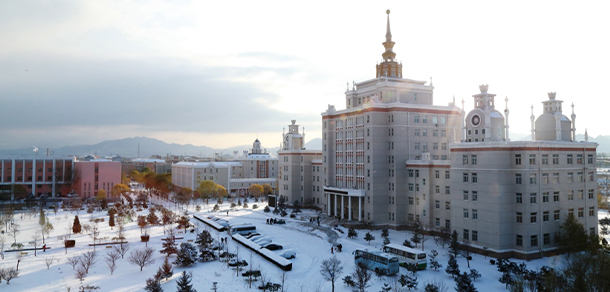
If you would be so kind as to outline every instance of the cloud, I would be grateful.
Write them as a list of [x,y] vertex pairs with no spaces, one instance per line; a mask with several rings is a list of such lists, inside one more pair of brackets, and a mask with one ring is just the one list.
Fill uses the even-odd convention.
[[236,75],[241,78],[267,73],[283,75],[292,74],[297,69],[266,67],[213,67],[199,66],[184,60],[171,58],[119,59],[72,58],[60,55],[31,55],[27,54],[0,58],[0,74],[7,77],[0,80],[2,96],[0,111],[0,124],[9,126],[2,131],[10,131],[15,140],[27,138],[14,135],[18,133],[36,133],[55,137],[71,135],[62,132],[66,129],[83,128],[91,129],[100,128],[128,128],[147,133],[176,131],[198,133],[249,133],[279,131],[284,123],[294,118],[305,119],[271,108],[273,104],[279,101],[277,94],[262,89],[251,83],[231,81]]

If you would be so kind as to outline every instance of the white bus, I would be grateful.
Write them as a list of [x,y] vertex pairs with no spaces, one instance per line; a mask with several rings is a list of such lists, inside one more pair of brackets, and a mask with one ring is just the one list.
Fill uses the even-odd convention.
[[393,255],[376,251],[372,251],[359,249],[355,249],[354,254],[355,264],[385,275],[391,275],[395,274],[399,272],[399,267],[398,258]]
[[395,255],[398,257],[400,266],[406,267],[407,264],[413,264],[417,265],[418,269],[421,270],[426,269],[427,267],[426,253],[418,250],[401,245],[397,244],[388,244],[383,247],[383,251],[387,253]]
[[229,234],[232,235],[236,234],[245,235],[243,236],[248,235],[252,233],[256,233],[256,229],[255,225],[248,224],[244,224],[242,225],[238,225],[232,226],[229,230]]

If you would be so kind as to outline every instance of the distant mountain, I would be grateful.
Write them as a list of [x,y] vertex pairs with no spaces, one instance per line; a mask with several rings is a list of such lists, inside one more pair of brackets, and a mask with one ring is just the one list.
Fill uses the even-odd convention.
[[322,150],[322,139],[320,138],[316,138],[311,140],[310,141],[305,143],[305,146],[306,150]]

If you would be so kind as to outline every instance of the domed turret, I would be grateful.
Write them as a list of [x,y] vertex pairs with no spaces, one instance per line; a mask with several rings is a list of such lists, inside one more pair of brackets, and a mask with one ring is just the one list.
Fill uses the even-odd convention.
[[495,104],[494,102],[495,94],[488,93],[488,85],[479,85],[480,93],[472,96],[474,97],[475,108],[466,115],[465,126],[466,130],[465,137],[465,142],[501,141],[505,140],[505,119],[501,112],[495,110]]
[[535,140],[558,141],[572,141],[572,121],[566,116],[562,114],[562,100],[556,100],[556,93],[553,92],[548,93],[549,100],[543,102],[543,113],[535,120]]
[[253,146],[252,153],[255,154],[259,154],[263,153],[261,147],[261,143],[258,139],[258,138],[254,141]]

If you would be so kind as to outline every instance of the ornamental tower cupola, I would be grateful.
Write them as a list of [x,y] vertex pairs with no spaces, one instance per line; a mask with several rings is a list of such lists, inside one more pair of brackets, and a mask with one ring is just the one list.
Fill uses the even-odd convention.
[[304,133],[299,133],[299,125],[296,124],[296,120],[291,120],[291,125],[288,125],[289,129],[288,133],[284,133],[281,148],[283,150],[302,150],[304,146]]
[[506,134],[508,126],[505,122],[505,118],[499,111],[495,109],[495,94],[488,93],[488,85],[479,85],[480,93],[473,95],[475,108],[466,115],[464,139],[465,142],[479,142],[502,141],[506,141]]
[[402,78],[402,64],[395,61],[396,53],[393,52],[393,47],[395,43],[392,41],[392,37],[390,27],[390,20],[389,18],[390,10],[386,10],[387,18],[387,22],[386,41],[382,43],[385,48],[385,51],[382,55],[383,60],[380,64],[376,65],[376,78],[383,77],[393,77]]
[[562,114],[562,100],[556,100],[556,92],[549,92],[548,97],[549,99],[542,102],[543,106],[543,112],[535,121],[535,125],[534,136],[535,140],[560,141],[574,141],[575,137],[574,138],[575,128],[573,124],[575,119],[574,108],[572,104],[572,121],[566,116]]

